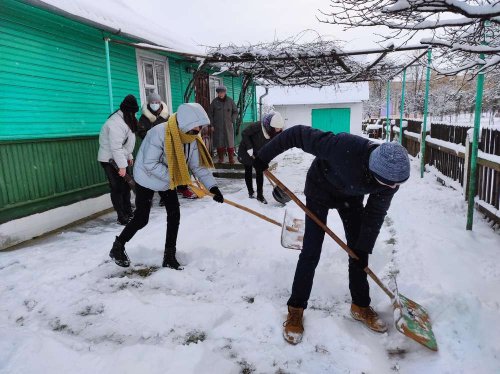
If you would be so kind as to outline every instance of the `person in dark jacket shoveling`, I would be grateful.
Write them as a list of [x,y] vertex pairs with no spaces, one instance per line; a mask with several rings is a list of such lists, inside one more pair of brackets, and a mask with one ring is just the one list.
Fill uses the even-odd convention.
[[[385,332],[387,327],[370,305],[369,286],[365,269],[394,194],[398,191],[398,186],[410,177],[410,163],[406,149],[397,143],[374,144],[367,139],[345,133],[334,134],[303,126],[294,126],[272,140],[260,150],[254,162],[255,169],[265,171],[273,158],[290,148],[297,147],[316,156],[308,172],[305,186],[306,206],[325,224],[329,209],[337,209],[343,224],[348,246],[357,254],[359,260],[349,258],[349,286],[352,300],[351,307],[351,314],[353,318],[363,323],[376,332]],[[283,336],[290,344],[300,343],[304,331],[303,324],[303,313],[311,293],[315,271],[319,261],[325,233],[316,223],[306,216],[303,248],[298,261],[292,288],[292,294],[288,301],[288,317],[284,324]],[[365,195],[369,195],[366,205],[363,205]]]
[[[248,192],[250,198],[254,198],[254,194],[252,172],[252,168],[254,157],[262,147],[283,130],[284,122],[280,113],[276,112],[272,112],[265,115],[260,122],[256,122],[249,125],[242,133],[242,139],[238,151],[238,159],[245,167],[245,180]],[[264,204],[268,204],[263,194],[263,175],[262,171],[256,171],[257,200]]]
[[222,203],[224,199],[209,168],[213,168],[213,162],[199,134],[203,126],[207,126],[210,122],[208,117],[201,105],[194,103],[180,105],[177,112],[169,117],[168,122],[157,125],[147,132],[146,136],[140,147],[134,167],[134,175],[136,183],[136,210],[133,218],[116,239],[110,252],[110,256],[118,266],[126,267],[130,266],[130,260],[125,250],[125,244],[132,239],[135,233],[147,225],[149,218],[152,200],[154,192],[158,191],[165,204],[167,215],[167,227],[164,256],[162,266],[180,270],[181,268],[176,258],[176,249],[177,237],[180,221],[180,213],[178,197],[175,188],[180,185],[187,185],[192,181],[188,169],[210,190],[216,202]]

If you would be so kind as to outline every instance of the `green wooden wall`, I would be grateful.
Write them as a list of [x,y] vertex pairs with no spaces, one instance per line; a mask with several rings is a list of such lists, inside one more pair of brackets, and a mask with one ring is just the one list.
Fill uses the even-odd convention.
[[75,202],[106,193],[109,189],[102,170],[95,160],[99,139],[95,136],[87,137],[3,142],[0,147],[0,224],[10,220]]
[[[1,0],[0,5],[0,80],[2,87],[0,94],[0,140],[44,138],[96,134],[109,114],[105,53],[102,33],[98,30],[13,0]],[[111,48],[111,66],[113,82],[113,90],[116,108],[126,94],[131,93],[138,96],[139,89],[135,53],[134,48],[113,44]]]

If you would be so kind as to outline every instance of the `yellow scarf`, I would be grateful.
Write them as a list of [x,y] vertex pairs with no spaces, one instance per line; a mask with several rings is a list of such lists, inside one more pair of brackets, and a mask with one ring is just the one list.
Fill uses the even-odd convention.
[[176,114],[174,114],[169,117],[166,127],[165,125],[165,149],[166,157],[170,178],[170,189],[173,190],[180,185],[189,185],[191,181],[183,145],[196,141],[198,149],[201,166],[213,169],[214,165],[210,155],[202,139],[200,134],[196,135],[191,135],[183,133],[179,129],[176,118]]

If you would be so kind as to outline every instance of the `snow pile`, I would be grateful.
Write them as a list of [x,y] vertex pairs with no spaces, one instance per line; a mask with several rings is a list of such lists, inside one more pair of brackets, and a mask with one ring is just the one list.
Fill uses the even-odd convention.
[[[332,240],[326,238],[308,309],[305,314],[305,333],[303,342],[297,346],[288,345],[280,335],[299,251],[282,249],[279,228],[227,205],[220,205],[207,198],[200,201],[182,201],[182,219],[178,243],[179,261],[188,266],[181,272],[160,268],[165,236],[165,213],[155,200],[149,224],[126,246],[134,267],[123,269],[108,261],[108,253],[114,238],[121,230],[111,214],[12,252],[0,252],[0,331],[0,373],[135,373],[139,372],[158,373],[391,373],[494,373],[500,366],[500,292],[500,237],[476,214],[473,232],[465,231],[466,204],[459,193],[438,184],[432,175],[419,179],[418,159],[414,161],[411,180],[396,193],[369,265],[387,284],[389,276],[397,272],[400,291],[426,308],[431,316],[440,351],[434,353],[396,332],[390,299],[372,282],[372,305],[390,325],[388,334],[375,335],[349,317],[350,298],[347,281],[347,257]],[[312,159],[296,149],[281,157],[277,176],[301,197],[306,171]],[[232,181],[220,186],[227,198],[239,202],[280,221],[285,209],[272,201],[267,207],[247,198],[243,181]],[[342,226],[336,212],[331,212],[328,225],[343,238]],[[271,188],[266,181],[265,193],[271,201]]]

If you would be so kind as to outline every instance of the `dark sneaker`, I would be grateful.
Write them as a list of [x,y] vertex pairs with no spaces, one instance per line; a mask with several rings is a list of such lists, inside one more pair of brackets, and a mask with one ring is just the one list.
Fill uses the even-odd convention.
[[297,308],[288,306],[288,315],[287,319],[283,324],[283,336],[286,341],[291,344],[295,345],[301,342],[303,335],[304,331],[303,322],[303,308]]
[[177,270],[183,270],[183,268],[176,258],[176,247],[171,247],[165,249],[162,267],[168,267]]
[[268,204],[267,200],[265,199],[263,195],[258,195],[257,198],[258,201],[264,204]]
[[254,199],[255,197],[255,196],[254,192],[249,192],[249,194],[248,195],[250,199]]
[[129,267],[130,265],[130,260],[125,250],[125,245],[120,242],[119,241],[117,237],[116,237],[109,255],[114,262],[119,266],[124,267]]

